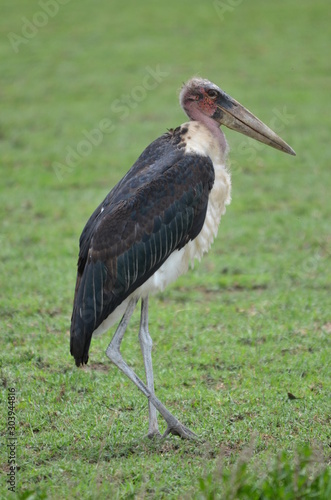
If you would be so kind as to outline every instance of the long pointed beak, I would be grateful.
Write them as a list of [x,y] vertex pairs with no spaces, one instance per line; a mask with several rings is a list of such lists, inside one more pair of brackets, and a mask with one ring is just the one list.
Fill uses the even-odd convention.
[[221,96],[218,100],[217,105],[218,110],[216,111],[218,123],[223,124],[229,128],[234,130],[279,150],[292,155],[296,155],[295,151],[273,131],[237,101],[226,94],[223,91]]

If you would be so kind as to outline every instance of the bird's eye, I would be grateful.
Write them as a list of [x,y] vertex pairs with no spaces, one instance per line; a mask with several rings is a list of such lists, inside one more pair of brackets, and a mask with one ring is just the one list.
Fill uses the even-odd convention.
[[216,99],[218,95],[218,92],[216,90],[210,89],[209,91],[208,89],[208,93],[207,91],[209,97],[213,99]]

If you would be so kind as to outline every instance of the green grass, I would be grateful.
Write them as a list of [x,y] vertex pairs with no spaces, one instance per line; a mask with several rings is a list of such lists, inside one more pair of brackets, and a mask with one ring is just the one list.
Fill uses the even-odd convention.
[[[71,1],[59,8],[36,33],[13,50],[8,33],[22,36],[25,20],[42,19],[38,2],[4,2],[0,24],[1,86],[0,140],[1,170],[0,238],[1,391],[1,498],[16,497],[7,491],[7,398],[10,387],[16,390],[17,477],[16,498],[85,498],[330,498],[330,385],[331,191],[329,133],[331,122],[328,105],[331,80],[329,49],[329,13],[325,1],[225,2],[141,2]],[[277,131],[297,152],[295,159],[225,129],[231,149],[233,197],[211,251],[197,267],[150,302],[150,328],[154,342],[154,363],[157,395],[176,416],[200,436],[199,442],[184,442],[174,437],[158,442],[147,441],[147,402],[137,389],[110,363],[104,353],[113,332],[93,340],[88,367],[77,370],[69,353],[69,329],[80,231],[92,211],[153,138],[186,120],[177,102],[177,91],[183,81],[195,74],[211,79]],[[137,336],[140,316],[136,311],[123,343],[123,356],[138,373],[144,374]],[[98,145],[84,147],[85,134],[102,127],[105,119],[110,122]],[[158,70],[162,74],[148,90],[144,86],[149,72]],[[70,165],[65,157],[76,152]],[[221,4],[230,6],[222,16]]]

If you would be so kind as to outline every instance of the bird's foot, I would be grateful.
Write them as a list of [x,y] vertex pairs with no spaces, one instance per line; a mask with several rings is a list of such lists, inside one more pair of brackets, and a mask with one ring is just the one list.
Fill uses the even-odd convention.
[[198,439],[198,436],[193,432],[182,424],[177,420],[173,421],[175,422],[171,422],[162,436],[162,438],[166,438],[169,434],[172,434],[180,437],[183,439]]
[[162,436],[158,429],[157,430],[149,431],[146,436],[148,438],[152,440],[157,439],[161,439],[162,437]]

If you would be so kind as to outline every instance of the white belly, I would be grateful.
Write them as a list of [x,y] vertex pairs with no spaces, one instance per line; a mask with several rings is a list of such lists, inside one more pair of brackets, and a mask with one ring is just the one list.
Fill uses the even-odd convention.
[[[202,256],[208,251],[217,234],[221,216],[226,212],[226,206],[231,202],[231,181],[230,176],[225,166],[225,156],[209,137],[210,133],[207,129],[199,124],[199,129],[201,133],[201,139],[196,130],[191,130],[194,141],[187,141],[186,152],[193,152],[198,153],[204,156],[209,156],[213,162],[215,173],[215,181],[209,196],[207,211],[205,221],[202,229],[198,236],[179,251],[173,252],[159,269],[140,287],[136,290],[111,313],[105,321],[94,331],[93,335],[97,335],[103,333],[120,320],[124,313],[131,297],[146,297],[147,295],[162,291],[171,283],[175,281],[179,276],[187,272],[190,265],[193,267],[195,259],[201,260]],[[181,125],[191,128],[196,127],[197,122],[191,122]]]

